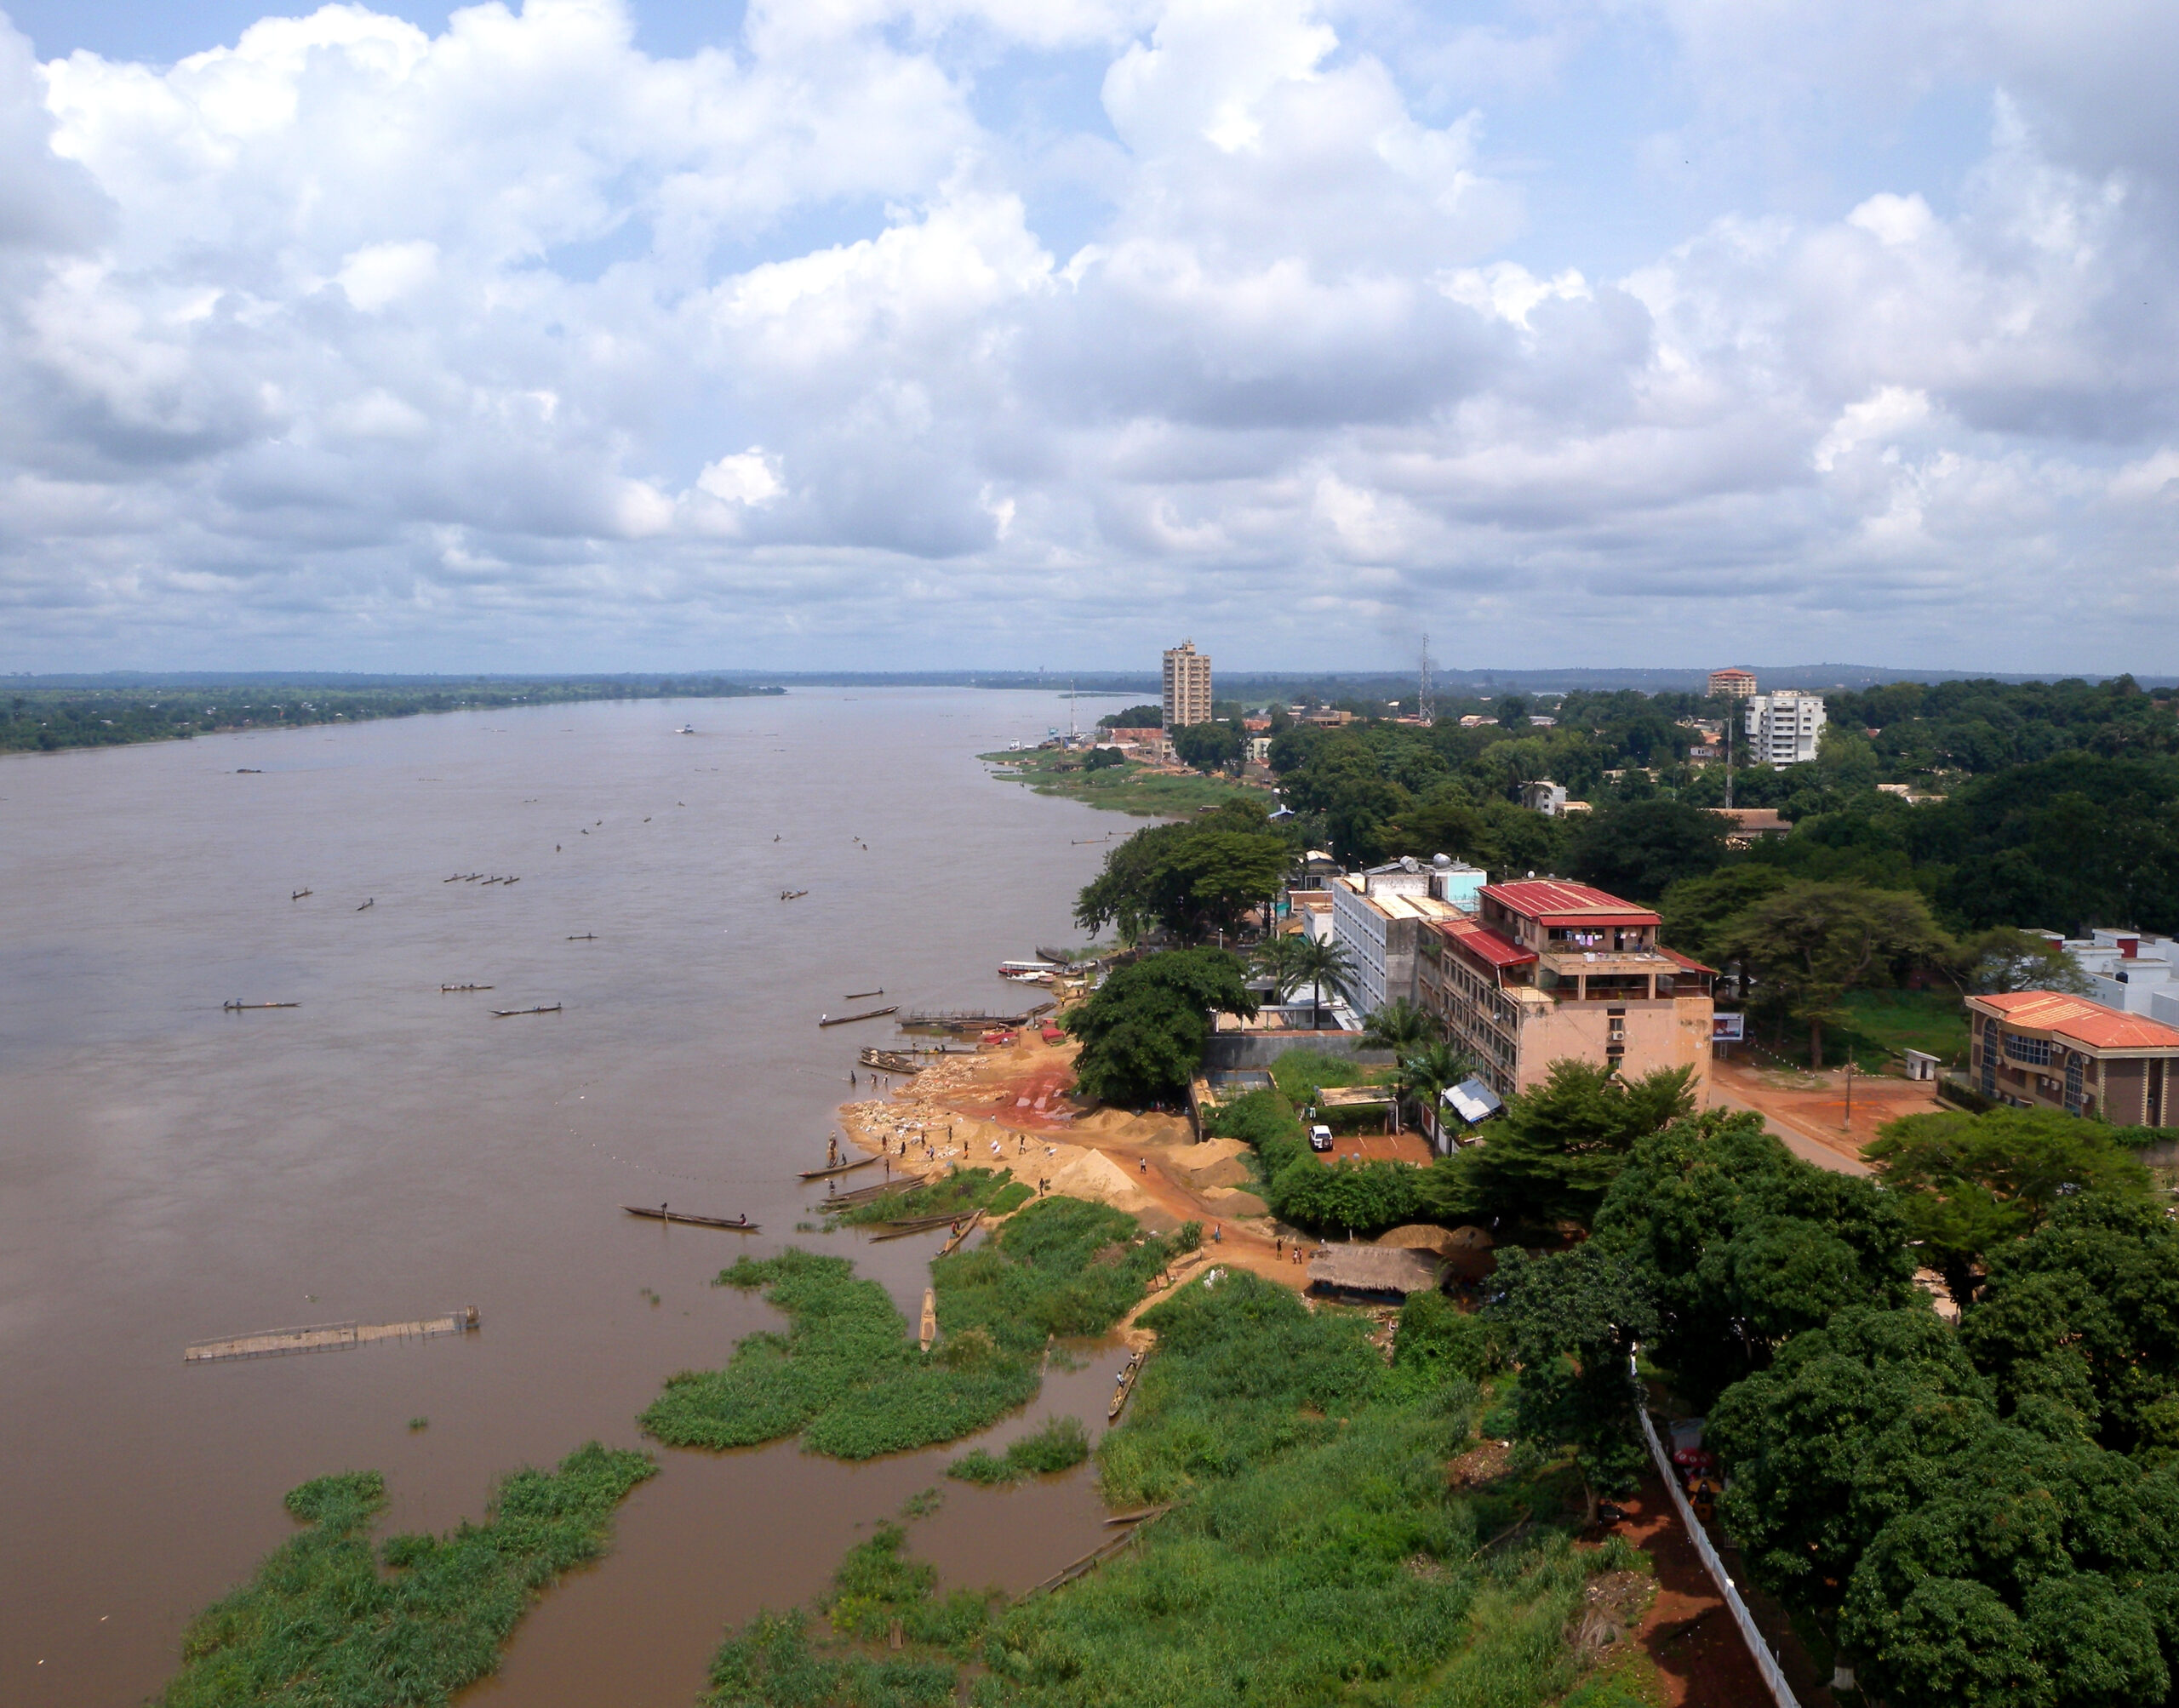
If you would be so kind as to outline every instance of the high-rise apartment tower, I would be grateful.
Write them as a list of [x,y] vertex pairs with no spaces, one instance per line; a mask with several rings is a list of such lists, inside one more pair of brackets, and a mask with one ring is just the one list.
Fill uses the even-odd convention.
[[1164,727],[1169,730],[1212,721],[1211,660],[1208,655],[1197,653],[1191,641],[1184,640],[1181,646],[1163,654],[1163,709]]
[[1782,689],[1750,698],[1744,702],[1744,729],[1748,740],[1748,761],[1780,766],[1812,761],[1817,755],[1821,733],[1827,721],[1826,704],[1821,695]]

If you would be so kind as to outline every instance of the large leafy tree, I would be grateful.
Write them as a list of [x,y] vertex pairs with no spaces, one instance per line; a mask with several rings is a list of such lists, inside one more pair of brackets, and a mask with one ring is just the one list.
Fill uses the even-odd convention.
[[1543,1084],[1507,1100],[1505,1112],[1481,1132],[1482,1142],[1433,1164],[1425,1196],[1435,1213],[1448,1220],[1484,1215],[1515,1224],[1545,1225],[1566,1218],[1587,1222],[1639,1140],[1691,1113],[1694,1103],[1689,1069],[1660,1069],[1629,1082],[1603,1065],[1566,1060],[1553,1062]]
[[1573,831],[1570,854],[1575,876],[1610,892],[1637,900],[1655,901],[1673,883],[1709,874],[1721,865],[1727,854],[1728,822],[1718,814],[1669,798],[1635,801],[1587,814]]
[[1584,1482],[1587,1523],[1594,1523],[1599,1496],[1631,1491],[1644,1463],[1631,1362],[1633,1351],[1654,1327],[1655,1311],[1644,1275],[1622,1257],[1591,1242],[1559,1254],[1534,1259],[1515,1248],[1501,1253],[1488,1312],[1503,1333],[1507,1353],[1520,1371],[1515,1388],[1515,1433],[1519,1441],[1540,1453],[1570,1446]]
[[1769,864],[1743,864],[1723,867],[1704,876],[1681,879],[1667,888],[1659,904],[1661,938],[1675,948],[1698,959],[1721,963],[1725,958],[1720,947],[1724,929],[1745,910],[1793,883],[1790,873]]
[[1822,1066],[1824,1026],[1844,1019],[1844,998],[1850,991],[1890,981],[1894,967],[1915,961],[1942,958],[1951,946],[1919,894],[1840,883],[1795,883],[1754,902],[1720,932],[1715,948],[1753,969],[1760,991],[1807,1025],[1811,1067]]
[[1199,771],[1209,772],[1238,765],[1244,751],[1243,731],[1238,726],[1229,722],[1215,722],[1184,726],[1172,731],[1170,736],[1175,752],[1183,763]]
[[1733,1472],[1722,1515],[1759,1581],[1775,1593],[1820,1608],[1836,1608],[1856,1563],[1883,1523],[1917,1507],[1947,1479],[1944,1463],[1982,1433],[1994,1419],[1989,1390],[1947,1326],[1921,1303],[1888,1311],[1854,1305],[1786,1343],[1771,1367],[1734,1384],[1709,1409],[1705,1439]]
[[1246,986],[1244,969],[1238,957],[1215,949],[1194,949],[1153,954],[1116,969],[1087,1001],[1071,1011],[1061,1024],[1083,1044],[1075,1065],[1078,1094],[1098,1102],[1138,1105],[1182,1094],[1201,1063],[1213,1012],[1253,1016],[1258,1005]]
[[2002,1407],[2009,1412],[2032,1400],[2055,1401],[2078,1416],[2081,1426],[2108,1448],[2163,1459],[2179,1459],[2179,1229],[2154,1205],[2102,1193],[2064,1197],[2049,1223],[2029,1237],[1992,1253],[1982,1295],[1963,1316],[1959,1334],[1969,1352],[1992,1378]]
[[1699,1408],[1736,1380],[1768,1366],[1778,1345],[1852,1305],[1901,1305],[1916,1297],[1904,1219],[1897,1205],[1872,1181],[1819,1168],[1794,1158],[1753,1114],[1709,1111],[1639,1140],[1596,1213],[1595,1236],[1637,1262],[1650,1277],[1659,1307],[1660,1333],[1654,1351],[1684,1395]]
[[2153,1180],[2135,1153],[2115,1141],[2109,1128],[2056,1111],[2000,1109],[1981,1116],[1948,1111],[1909,1116],[1887,1124],[1864,1152],[1902,1208],[1909,1228],[1931,1265],[1941,1269],[1956,1300],[1970,1300],[1986,1258],[2036,1232],[2068,1196],[2085,1191],[2142,1203],[2152,1201]]
[[1289,843],[1269,825],[1263,808],[1251,802],[1234,802],[1190,820],[1153,826],[1135,834],[1108,854],[1104,871],[1080,892],[1075,911],[1077,923],[1092,934],[1114,924],[1130,941],[1158,927],[1186,943],[1198,942],[1216,932],[1237,929],[1244,915],[1277,893],[1292,859]]

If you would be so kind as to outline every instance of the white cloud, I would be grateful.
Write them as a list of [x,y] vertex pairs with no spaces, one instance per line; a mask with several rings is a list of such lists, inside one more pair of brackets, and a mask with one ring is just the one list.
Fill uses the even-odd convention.
[[[163,69],[77,54],[42,66],[0,32],[0,666],[292,660],[485,664],[966,662],[1023,645],[1099,664],[1139,660],[1169,628],[1269,662],[1349,662],[1411,620],[1450,657],[1536,663],[1679,654],[1898,656],[1888,609],[1913,605],[1922,662],[2039,665],[2046,632],[1988,627],[1974,613],[2076,576],[2061,667],[2125,663],[2179,611],[2167,538],[2179,402],[2170,108],[2137,66],[2170,32],[2160,16],[2099,0],[2073,40],[2031,5],[1847,4],[1833,18],[1701,0],[1560,9],[1535,33],[1379,0],[1334,11],[1304,0],[760,0],[730,49],[654,59],[615,0],[466,7],[436,35],[356,3],[274,20]],[[1581,54],[1639,14],[1676,54],[1658,83],[1692,91],[1673,138],[1754,162],[1839,122],[1820,97],[1833,79],[1857,122],[1976,78],[1987,127],[1966,176],[1682,213],[1634,267],[1587,260],[1578,227],[1523,247],[1559,165],[1495,156],[1491,104],[1581,76]]]

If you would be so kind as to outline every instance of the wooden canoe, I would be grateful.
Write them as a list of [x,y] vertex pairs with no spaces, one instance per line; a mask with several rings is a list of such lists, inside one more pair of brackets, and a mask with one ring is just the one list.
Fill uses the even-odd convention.
[[816,1170],[801,1172],[798,1177],[805,1181],[832,1177],[876,1164],[886,1159],[882,1156],[873,1156],[837,1164]]
[[939,1256],[949,1255],[958,1249],[983,1219],[985,1212],[981,1207],[969,1216],[958,1231],[950,1237],[941,1248]]
[[936,1338],[938,1328],[934,1288],[926,1288],[922,1307],[919,1340],[920,1349],[927,1354]]
[[887,1016],[898,1012],[898,1005],[892,1005],[875,1009],[839,1016],[827,1016],[821,1019],[819,1025],[821,1029]]
[[671,1211],[662,1207],[623,1205],[624,1211],[636,1216],[672,1223],[681,1223],[717,1228],[740,1232],[760,1231],[760,1225],[754,1222]]

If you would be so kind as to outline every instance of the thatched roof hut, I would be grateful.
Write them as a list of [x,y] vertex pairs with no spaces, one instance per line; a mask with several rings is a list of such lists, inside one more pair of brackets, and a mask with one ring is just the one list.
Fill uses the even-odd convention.
[[1463,1281],[1478,1281],[1496,1271],[1493,1236],[1482,1228],[1468,1225],[1452,1230],[1429,1225],[1410,1224],[1388,1231],[1375,1242],[1378,1248],[1395,1248],[1424,1251],[1444,1262],[1449,1277]]
[[1324,1295],[1383,1301],[1404,1301],[1410,1294],[1437,1288],[1445,1265],[1433,1253],[1411,1248],[1359,1245],[1334,1245],[1322,1248],[1311,1255],[1308,1265],[1309,1290]]

